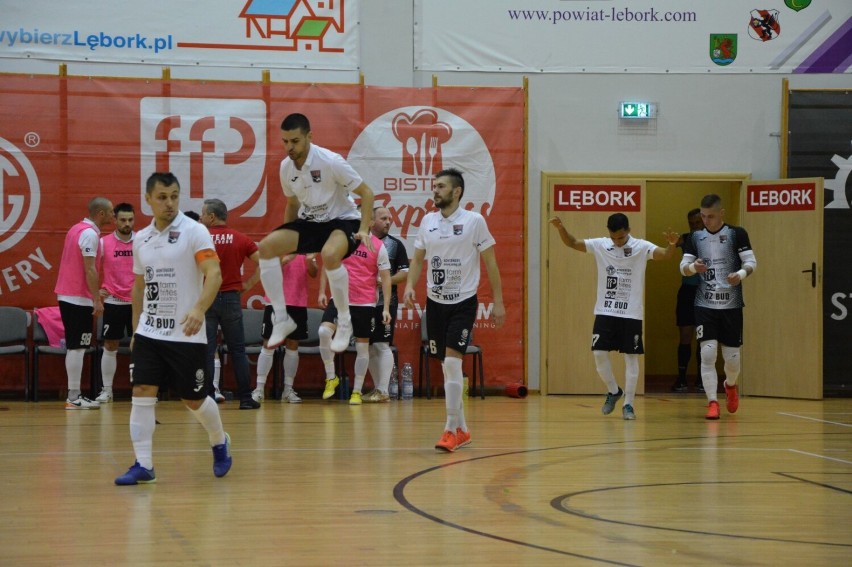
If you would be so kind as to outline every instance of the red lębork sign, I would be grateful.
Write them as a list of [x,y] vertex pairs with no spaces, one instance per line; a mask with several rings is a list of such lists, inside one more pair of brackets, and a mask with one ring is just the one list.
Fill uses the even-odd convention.
[[641,210],[641,185],[606,185],[560,184],[554,186],[554,211],[602,211],[625,212]]
[[787,211],[802,211],[815,209],[816,188],[811,182],[801,184],[782,184],[752,185],[747,188],[747,211],[752,212]]

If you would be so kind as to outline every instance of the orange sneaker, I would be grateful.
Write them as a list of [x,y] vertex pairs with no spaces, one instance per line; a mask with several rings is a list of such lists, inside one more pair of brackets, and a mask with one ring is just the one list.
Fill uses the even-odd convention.
[[714,400],[709,402],[708,410],[705,416],[706,420],[718,420],[720,417],[720,410],[719,405],[717,401]]
[[729,413],[734,413],[737,411],[739,403],[738,388],[737,384],[733,386],[729,386],[725,380],[724,385],[726,397],[726,408]]
[[440,440],[435,444],[435,449],[444,451],[449,452],[454,452],[458,445],[456,435],[451,431],[444,431],[444,432]]
[[468,445],[471,443],[471,435],[469,431],[467,432],[463,431],[461,428],[457,428],[455,433],[457,442],[457,449]]

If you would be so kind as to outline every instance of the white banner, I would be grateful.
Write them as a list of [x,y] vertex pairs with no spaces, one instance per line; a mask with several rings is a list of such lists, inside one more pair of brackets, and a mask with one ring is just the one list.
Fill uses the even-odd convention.
[[776,0],[750,3],[737,0],[686,2],[680,0],[415,0],[415,68],[424,71],[452,71],[588,73],[710,73],[848,73],[852,64],[852,9],[849,0]]
[[359,66],[359,0],[148,0],[144,2],[117,2],[113,0],[88,0],[84,2],[45,0],[3,2],[0,29],[0,57],[28,58],[63,61],[88,61],[122,63],[145,63],[169,66],[188,65],[341,70],[357,70]]

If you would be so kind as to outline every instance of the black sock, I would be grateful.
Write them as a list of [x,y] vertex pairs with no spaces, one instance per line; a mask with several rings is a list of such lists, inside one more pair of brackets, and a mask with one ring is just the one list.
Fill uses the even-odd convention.
[[686,373],[691,357],[691,345],[678,344],[678,382],[686,384]]

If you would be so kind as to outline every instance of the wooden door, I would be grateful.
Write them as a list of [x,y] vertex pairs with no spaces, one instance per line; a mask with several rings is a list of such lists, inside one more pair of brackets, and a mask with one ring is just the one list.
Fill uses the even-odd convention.
[[[553,215],[559,216],[567,230],[578,239],[608,237],[607,218],[615,212],[627,213],[634,236],[645,237],[645,181],[640,179],[588,178],[556,177],[543,174],[542,186],[548,192],[543,201],[542,257],[543,269],[541,354],[542,362],[542,394],[600,394],[606,390],[597,373],[591,351],[591,341],[597,285],[596,263],[592,254],[579,252],[564,245],[555,229],[546,222]],[[623,357],[612,352],[613,369],[620,386],[624,381]],[[640,377],[636,393],[644,393],[644,363],[640,362]]]
[[823,178],[744,182],[740,198],[741,225],[747,230],[757,261],[757,270],[744,283],[744,326],[743,365],[740,383],[743,394],[775,397],[821,399],[823,392],[822,363],[822,304]]

